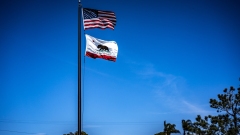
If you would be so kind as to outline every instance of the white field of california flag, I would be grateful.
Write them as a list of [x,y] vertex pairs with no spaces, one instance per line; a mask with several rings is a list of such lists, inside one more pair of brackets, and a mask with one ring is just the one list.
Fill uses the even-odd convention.
[[107,60],[113,61],[115,62],[117,57],[118,49],[117,43],[114,41],[107,41],[100,39],[98,39],[89,35],[85,34],[86,38],[86,50],[85,55],[92,58],[101,58]]

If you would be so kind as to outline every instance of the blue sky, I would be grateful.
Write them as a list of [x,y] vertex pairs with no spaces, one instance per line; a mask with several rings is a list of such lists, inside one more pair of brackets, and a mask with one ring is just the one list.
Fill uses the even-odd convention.
[[[82,0],[83,7],[105,10],[109,10],[115,12],[117,19],[115,30],[108,29],[104,30],[98,29],[85,30],[86,34],[105,40],[113,40],[117,42],[119,50],[117,61],[113,62],[100,59],[93,59],[82,56],[83,92],[83,130],[90,135],[152,135],[163,130],[163,120],[176,124],[176,128],[181,130],[181,119],[194,119],[198,114],[202,115],[215,114],[215,110],[209,108],[209,98],[215,98],[225,88],[231,86],[239,87],[240,67],[240,1],[204,0],[152,0],[144,1],[100,0]],[[77,130],[77,102],[78,36],[78,0],[25,0],[21,1],[13,0],[2,0],[0,11],[0,38],[0,89],[0,135],[20,134],[49,135],[59,135]],[[82,28],[82,55],[85,51],[85,36]]]

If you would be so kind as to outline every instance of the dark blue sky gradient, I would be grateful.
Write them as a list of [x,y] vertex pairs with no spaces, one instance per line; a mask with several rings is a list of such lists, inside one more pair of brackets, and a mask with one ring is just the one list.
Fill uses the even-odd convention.
[[[163,121],[175,123],[181,131],[181,119],[193,119],[199,114],[203,116],[216,113],[208,106],[209,99],[217,96],[225,87],[234,86],[239,86],[240,68],[240,1],[234,0],[229,1],[223,0],[150,0],[146,1],[110,0],[82,0],[83,7],[114,11],[117,17],[117,23],[115,30],[105,29],[107,30],[96,29],[86,30],[85,33],[104,40],[113,40],[117,42],[119,51],[116,63],[100,59],[93,59],[86,57],[84,64],[85,41],[84,32],[82,26],[82,69],[84,81],[83,96],[83,130],[90,135],[152,135],[163,130]],[[20,134],[19,132],[33,133],[37,135],[57,135],[77,131],[77,97],[78,39],[78,0],[1,0],[0,5],[0,65],[0,109],[0,135]]]

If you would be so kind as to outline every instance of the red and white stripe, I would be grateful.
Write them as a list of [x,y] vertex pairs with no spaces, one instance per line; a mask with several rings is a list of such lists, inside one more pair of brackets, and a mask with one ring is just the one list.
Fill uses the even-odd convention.
[[105,29],[107,28],[114,29],[114,28],[116,24],[116,17],[114,12],[106,11],[98,11],[98,18],[84,19],[84,29],[97,28]]

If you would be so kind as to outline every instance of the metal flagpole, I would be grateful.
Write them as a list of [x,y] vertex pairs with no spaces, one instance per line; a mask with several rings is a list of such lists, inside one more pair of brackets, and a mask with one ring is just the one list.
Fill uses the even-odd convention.
[[81,135],[82,122],[81,115],[81,14],[82,16],[81,11],[81,0],[79,0],[78,13],[78,135]]

